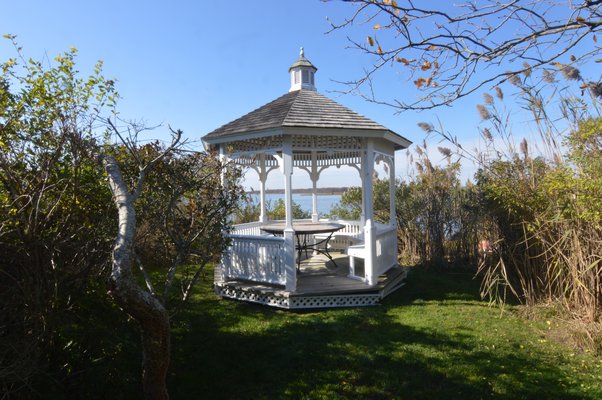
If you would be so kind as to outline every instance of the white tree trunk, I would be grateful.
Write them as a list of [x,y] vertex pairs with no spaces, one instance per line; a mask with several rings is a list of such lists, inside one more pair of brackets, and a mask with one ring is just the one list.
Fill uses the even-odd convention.
[[141,190],[144,177],[144,170],[141,171],[137,187],[134,192],[130,193],[114,158],[109,156],[101,156],[101,160],[109,179],[109,185],[112,191],[115,204],[118,210],[118,232],[112,255],[112,268],[108,286],[109,293],[119,306],[140,324],[143,354],[143,365],[142,380],[145,399],[159,399],[163,400],[169,398],[166,385],[166,379],[170,358],[170,327],[168,314],[162,303],[150,293],[141,288],[135,280],[132,270],[133,247],[136,230],[136,219],[134,203]]

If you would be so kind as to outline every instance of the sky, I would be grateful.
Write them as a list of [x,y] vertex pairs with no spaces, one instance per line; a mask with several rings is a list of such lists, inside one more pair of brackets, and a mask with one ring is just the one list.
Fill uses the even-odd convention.
[[[163,126],[149,133],[148,138],[169,139],[167,126],[184,131],[184,136],[194,148],[202,149],[200,138],[215,129],[285,94],[290,86],[288,68],[298,58],[300,46],[304,47],[306,56],[317,68],[316,85],[319,92],[417,143],[421,143],[425,136],[417,122],[443,122],[446,128],[466,143],[477,143],[479,117],[474,105],[482,100],[480,94],[447,108],[434,111],[397,114],[391,108],[369,103],[357,96],[340,94],[346,88],[338,82],[359,78],[371,61],[357,51],[350,49],[347,35],[353,35],[355,29],[328,33],[330,26],[328,19],[339,22],[353,13],[354,6],[344,2],[315,0],[143,1],[105,0],[101,2],[55,0],[1,1],[0,33],[16,35],[26,57],[50,61],[73,45],[78,51],[77,68],[85,75],[91,72],[96,61],[103,60],[105,77],[116,79],[119,95],[118,109],[122,118]],[[359,181],[352,171],[334,170],[326,173],[319,186],[346,186],[349,178],[356,185]],[[396,174],[403,179],[409,173],[404,150],[396,156]],[[0,60],[4,61],[16,54],[7,40],[0,40]],[[399,80],[384,88],[391,95],[413,84]],[[281,186],[280,178],[271,176],[268,186]],[[256,178],[250,173],[247,186],[257,187]],[[433,161],[444,159],[435,151]]]

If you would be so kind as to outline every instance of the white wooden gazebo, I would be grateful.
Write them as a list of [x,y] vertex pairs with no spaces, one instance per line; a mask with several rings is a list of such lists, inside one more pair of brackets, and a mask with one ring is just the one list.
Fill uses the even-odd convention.
[[[405,275],[397,263],[396,217],[395,208],[395,151],[408,147],[412,142],[379,124],[354,112],[317,92],[313,77],[317,69],[305,57],[302,50],[299,58],[290,68],[291,86],[288,93],[261,107],[217,129],[202,138],[207,150],[217,150],[221,156],[256,171],[259,177],[261,214],[258,221],[234,226],[231,245],[216,268],[215,289],[220,296],[286,308],[301,308],[372,305],[399,286]],[[322,171],[333,166],[352,166],[360,174],[362,185],[362,215],[359,221],[337,221],[346,227],[335,233],[329,245],[332,251],[341,251],[338,264],[344,265],[342,274],[340,270],[335,274],[304,274],[303,268],[298,269],[295,233],[295,226],[303,222],[292,219],[292,192],[293,170],[306,171],[311,179],[313,191],[312,223],[320,223],[317,207],[317,185]],[[286,218],[282,236],[273,236],[261,231],[261,227],[269,223],[266,212],[266,181],[269,173],[281,173],[284,184]],[[390,220],[384,224],[375,222],[373,206],[373,178],[375,163],[386,163],[390,185]]]

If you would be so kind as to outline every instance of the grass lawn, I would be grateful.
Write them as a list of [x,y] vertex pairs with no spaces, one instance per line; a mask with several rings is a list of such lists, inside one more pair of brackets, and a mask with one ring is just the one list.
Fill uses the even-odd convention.
[[410,274],[406,285],[377,307],[294,312],[217,298],[211,290],[211,282],[204,282],[192,304],[174,322],[172,366],[169,382],[172,399],[485,399],[602,399],[602,361],[587,353],[581,353],[546,339],[546,330],[555,322],[527,320],[519,316],[520,307],[508,306],[503,314],[478,299],[479,284],[468,274],[435,273],[416,270]]

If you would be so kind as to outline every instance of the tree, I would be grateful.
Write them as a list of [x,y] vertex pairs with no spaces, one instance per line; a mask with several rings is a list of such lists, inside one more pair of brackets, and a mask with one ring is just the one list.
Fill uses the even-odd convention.
[[[268,215],[271,220],[284,220],[286,217],[286,212],[284,199],[280,198],[275,201],[274,205],[267,210]],[[292,219],[306,219],[311,217],[311,212],[303,210],[299,204],[293,201],[292,206]]]
[[[223,164],[213,155],[199,154],[179,155],[182,131],[172,131],[172,143],[164,149],[159,144],[138,146],[138,135],[145,128],[129,124],[126,137],[110,119],[108,123],[114,134],[120,138],[126,153],[121,166],[115,156],[106,151],[98,157],[108,175],[108,181],[118,213],[118,230],[112,253],[112,263],[108,286],[110,295],[122,309],[139,323],[143,353],[143,365],[142,378],[144,397],[148,399],[168,399],[166,380],[170,359],[170,323],[168,303],[179,269],[187,270],[180,278],[180,300],[187,301],[207,262],[217,260],[225,248],[227,240],[223,233],[228,227],[228,217],[238,202],[243,190],[235,183],[240,176],[239,171]],[[162,291],[157,290],[140,255],[153,260],[165,274]],[[144,235],[138,233],[139,218],[146,224],[147,235],[155,245],[162,245],[168,254],[162,256],[144,248]],[[146,287],[142,287],[134,273],[134,266],[138,267]],[[192,259],[196,261],[192,267],[184,268]],[[222,187],[222,179],[229,183]],[[122,171],[130,172],[125,177]]]
[[14,36],[6,35],[14,44],[17,56],[1,64],[0,79],[0,301],[2,308],[0,315],[0,391],[6,393],[35,386],[44,378],[62,385],[77,362],[77,348],[94,353],[81,338],[68,329],[88,317],[78,313],[83,296],[102,296],[104,291],[96,292],[94,280],[102,275],[110,249],[112,221],[105,217],[110,209],[110,191],[102,184],[103,176],[91,154],[97,145],[95,128],[105,112],[113,109],[116,97],[113,81],[102,77],[102,64],[98,63],[90,76],[82,79],[75,68],[77,51],[73,49],[56,57],[54,66],[46,67],[40,62],[24,58]]
[[[116,95],[113,81],[102,77],[100,62],[88,78],[81,78],[75,67],[77,50],[73,49],[55,59],[55,65],[46,66],[39,62],[25,59],[13,36],[7,36],[14,43],[18,57],[1,64],[0,87],[0,304],[0,392],[27,398],[27,390],[64,397],[66,389],[73,398],[88,395],[91,383],[100,385],[123,372],[109,360],[118,350],[105,347],[108,328],[113,322],[101,320],[105,315],[118,320],[121,315],[106,297],[107,288],[117,304],[140,324],[144,353],[143,384],[146,398],[166,398],[165,378],[169,362],[170,318],[190,296],[207,263],[217,260],[227,244],[228,217],[239,198],[240,188],[236,183],[241,171],[223,164],[214,154],[186,151],[179,144],[180,131],[174,131],[173,145],[166,147],[158,143],[139,145],[137,137],[143,129],[135,124],[128,125],[130,135],[125,135],[114,119],[107,122],[106,115],[114,114]],[[112,375],[105,377],[100,364],[110,364]],[[113,204],[117,206],[119,225],[115,224]],[[131,344],[119,336],[119,345],[124,348]],[[120,144],[111,144],[112,134],[121,138]],[[101,399],[108,393],[98,390],[95,394]]]
[[[353,47],[371,56],[373,62],[361,78],[347,83],[351,91],[360,93],[368,100],[390,106],[400,110],[423,110],[447,105],[482,88],[488,89],[506,81],[515,81],[519,75],[530,74],[533,69],[541,68],[545,71],[560,71],[564,74],[576,74],[575,65],[596,59],[602,49],[597,43],[596,33],[602,29],[602,0],[573,0],[566,2],[551,0],[511,0],[503,2],[498,0],[472,1],[452,5],[447,2],[432,2],[418,5],[412,0],[348,0],[358,6],[350,17],[341,22],[332,22],[332,30],[349,29],[355,24],[370,25],[371,31],[364,40],[349,38]],[[382,73],[388,65],[414,84],[416,91],[404,89],[405,97],[396,99],[381,99],[374,81],[377,74]],[[584,86],[602,93],[602,84],[598,82],[584,82]]]

